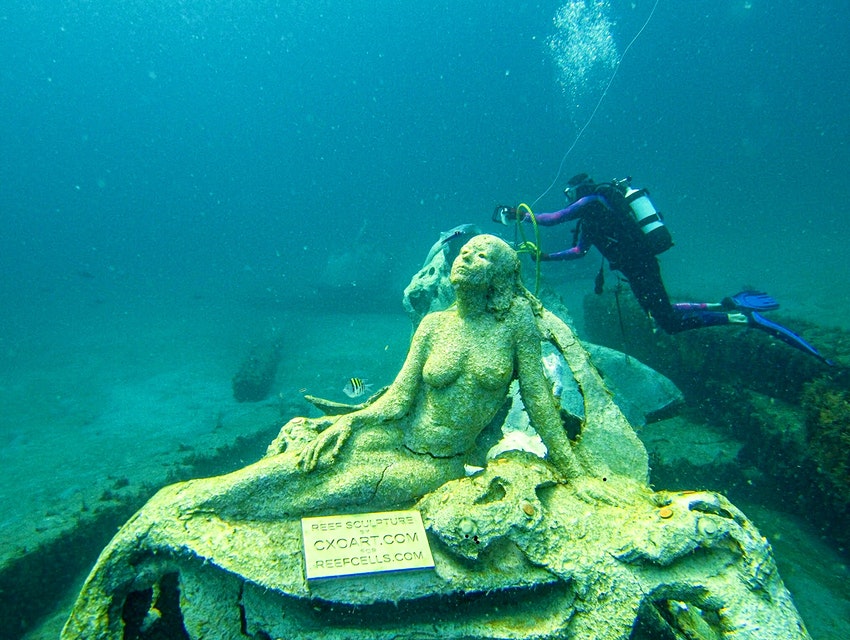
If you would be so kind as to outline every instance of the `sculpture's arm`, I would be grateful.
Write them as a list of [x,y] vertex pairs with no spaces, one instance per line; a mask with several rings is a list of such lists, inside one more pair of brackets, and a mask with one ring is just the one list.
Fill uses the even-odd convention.
[[341,416],[329,427],[323,431],[311,442],[304,447],[299,458],[299,466],[306,471],[311,471],[316,468],[323,453],[328,449],[327,462],[331,465],[354,429],[398,420],[409,413],[416,399],[422,380],[422,372],[430,347],[430,336],[436,321],[435,314],[430,314],[423,319],[414,335],[408,355],[398,375],[387,391],[371,404],[361,409]]
[[583,473],[563,426],[558,410],[542,368],[540,343],[541,339],[529,309],[518,318],[514,316],[516,327],[515,333],[517,370],[521,396],[532,425],[547,446],[549,460],[568,478],[578,477]]
[[425,362],[431,349],[432,334],[439,323],[440,313],[432,313],[425,316],[414,334],[408,354],[401,369],[387,391],[368,406],[352,414],[359,422],[370,421],[388,422],[400,419],[409,413],[417,398],[422,380],[422,374]]

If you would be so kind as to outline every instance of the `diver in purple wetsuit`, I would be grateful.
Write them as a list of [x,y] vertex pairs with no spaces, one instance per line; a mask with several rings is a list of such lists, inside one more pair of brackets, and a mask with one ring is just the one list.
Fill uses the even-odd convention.
[[[663,282],[657,256],[673,245],[672,236],[644,189],[632,189],[629,178],[600,184],[595,183],[587,174],[579,174],[571,179],[565,192],[569,206],[559,211],[534,215],[533,219],[539,226],[552,226],[573,221],[577,223],[571,248],[551,253],[533,252],[536,259],[547,261],[571,260],[583,257],[595,245],[611,268],[624,275],[640,305],[664,331],[670,334],[703,327],[731,324],[746,324],[763,330],[791,345],[827,362],[816,349],[794,332],[765,318],[760,312],[779,308],[776,300],[761,292],[745,291],[726,298],[721,303],[671,303]],[[506,224],[518,218],[516,207],[498,206],[492,220]],[[532,213],[523,213],[519,219],[523,222],[532,222]],[[601,293],[601,270],[597,282],[597,293]]]

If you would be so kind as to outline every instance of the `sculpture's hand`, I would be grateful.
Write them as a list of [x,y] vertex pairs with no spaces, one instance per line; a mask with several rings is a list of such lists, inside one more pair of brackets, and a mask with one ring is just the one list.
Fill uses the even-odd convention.
[[331,447],[327,463],[332,464],[340,450],[350,435],[352,430],[350,421],[342,417],[318,435],[316,439],[306,445],[299,456],[298,466],[306,472],[313,471],[317,466],[322,455],[326,448]]

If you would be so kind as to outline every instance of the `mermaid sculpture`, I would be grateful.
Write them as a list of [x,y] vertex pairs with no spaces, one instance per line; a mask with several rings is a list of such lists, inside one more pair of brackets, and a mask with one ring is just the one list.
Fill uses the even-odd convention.
[[[721,496],[709,492],[657,493],[648,488],[647,452],[615,404],[570,328],[544,308],[522,285],[517,254],[495,236],[478,235],[465,245],[450,269],[457,305],[425,316],[415,332],[407,358],[394,382],[379,396],[343,415],[289,420],[262,460],[226,476],[188,481],[162,489],[116,535],[89,576],[63,632],[63,639],[140,637],[293,638],[468,638],[577,637],[604,640],[650,637],[808,638],[775,568],[769,546],[743,514]],[[300,517],[412,508],[421,512],[434,558],[434,570],[309,582],[304,575]],[[546,458],[510,450],[487,462],[484,458],[514,379],[531,424],[547,447]],[[585,408],[580,437],[568,439],[541,364],[542,340],[551,341],[563,355],[580,388]],[[465,465],[485,467],[467,478]]]

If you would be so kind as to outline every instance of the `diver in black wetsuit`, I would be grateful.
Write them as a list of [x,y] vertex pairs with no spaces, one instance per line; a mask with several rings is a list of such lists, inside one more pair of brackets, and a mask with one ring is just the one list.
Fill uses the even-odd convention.
[[573,244],[570,248],[551,253],[532,252],[536,259],[548,261],[582,258],[594,245],[609,263],[610,268],[621,272],[627,280],[640,305],[666,333],[673,333],[709,326],[732,324],[747,324],[764,330],[787,343],[827,362],[817,350],[794,332],[765,318],[760,312],[779,308],[776,300],[761,292],[745,291],[726,298],[721,303],[671,303],[662,279],[657,255],[670,248],[673,244],[669,231],[649,198],[647,190],[631,188],[629,179],[597,184],[586,174],[580,174],[570,179],[566,192],[568,207],[552,213],[532,214],[528,212],[519,215],[514,207],[500,206],[494,211],[493,220],[505,224],[517,220],[551,226],[570,221],[577,221]]

